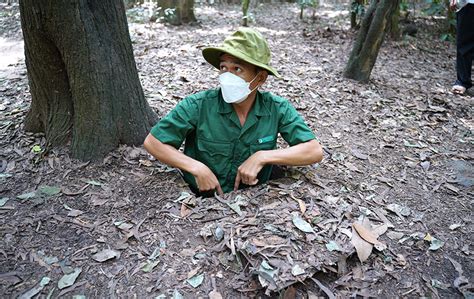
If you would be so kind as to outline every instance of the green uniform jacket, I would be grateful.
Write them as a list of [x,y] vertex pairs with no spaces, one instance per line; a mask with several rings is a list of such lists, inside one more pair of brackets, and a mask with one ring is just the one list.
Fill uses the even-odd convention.
[[[208,166],[216,176],[224,192],[232,192],[238,167],[251,155],[260,150],[268,150],[275,149],[278,133],[291,146],[314,139],[315,136],[292,105],[285,99],[274,95],[268,92],[257,92],[256,101],[247,118],[243,128],[240,124],[238,117],[231,104],[226,103],[221,96],[220,89],[200,92],[187,97],[178,103],[176,107],[152,128],[151,134],[163,143],[168,144],[178,149],[185,140],[184,153]],[[264,183],[270,178],[272,165],[267,165],[260,172],[258,176],[259,183]],[[189,173],[184,172],[185,181],[197,189],[194,177]]]

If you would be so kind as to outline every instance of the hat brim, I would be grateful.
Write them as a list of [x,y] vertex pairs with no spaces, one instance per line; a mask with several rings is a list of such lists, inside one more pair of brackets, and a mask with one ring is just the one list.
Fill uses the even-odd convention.
[[259,62],[246,55],[245,54],[234,49],[230,49],[225,47],[207,47],[202,50],[202,54],[206,61],[215,67],[215,68],[220,69],[220,56],[224,53],[226,53],[244,61],[251,64],[263,69],[267,70],[270,74],[278,78],[281,78],[281,75],[272,67]]

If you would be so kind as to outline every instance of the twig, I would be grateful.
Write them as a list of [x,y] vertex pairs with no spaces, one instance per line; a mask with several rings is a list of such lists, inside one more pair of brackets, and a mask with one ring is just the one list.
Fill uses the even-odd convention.
[[98,245],[96,244],[92,244],[94,245],[90,245],[82,248],[73,253],[72,256],[74,256],[79,253],[85,250],[96,247]]

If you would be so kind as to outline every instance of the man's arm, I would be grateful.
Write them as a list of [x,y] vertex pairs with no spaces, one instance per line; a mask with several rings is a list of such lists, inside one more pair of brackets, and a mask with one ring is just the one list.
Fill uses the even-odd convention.
[[240,182],[249,185],[254,185],[258,183],[257,175],[264,166],[268,164],[278,165],[301,166],[312,164],[321,161],[323,157],[323,151],[321,146],[317,140],[311,140],[284,149],[280,149],[259,151],[250,156],[238,169],[234,186],[234,190],[238,189]]
[[200,191],[205,191],[216,190],[219,194],[223,194],[223,193],[218,180],[212,171],[204,164],[186,155],[170,145],[163,143],[153,136],[150,133],[144,141],[144,148],[158,160],[170,166],[175,167],[192,174],[195,178]]

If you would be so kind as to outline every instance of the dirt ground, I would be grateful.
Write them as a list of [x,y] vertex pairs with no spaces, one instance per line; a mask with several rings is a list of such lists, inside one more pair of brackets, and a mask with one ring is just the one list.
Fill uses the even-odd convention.
[[[301,22],[296,4],[267,4],[252,8],[252,24],[267,37],[273,54],[272,63],[283,76],[283,80],[270,79],[264,88],[289,99],[314,130],[326,149],[324,161],[318,165],[286,169],[286,178],[217,198],[196,198],[185,185],[177,171],[160,164],[139,147],[122,146],[98,163],[86,163],[72,159],[65,148],[47,150],[44,135],[24,132],[22,122],[31,102],[22,47],[18,8],[1,4],[0,9],[0,217],[0,297],[86,297],[221,298],[276,297],[286,298],[345,297],[473,297],[473,208],[474,193],[473,142],[473,98],[452,95],[448,90],[454,79],[455,46],[439,40],[440,21],[426,17],[412,19],[418,30],[417,35],[384,42],[369,84],[360,84],[341,77],[356,32],[349,30],[348,13],[343,7],[323,5],[312,20],[309,13]],[[130,30],[143,89],[151,106],[163,117],[186,94],[217,86],[217,72],[205,62],[200,53],[202,47],[217,44],[240,25],[240,9],[236,6],[204,6],[196,8],[197,24],[176,27],[130,19]],[[361,263],[358,257],[366,252],[368,259]],[[304,233],[302,222],[312,227]]]

